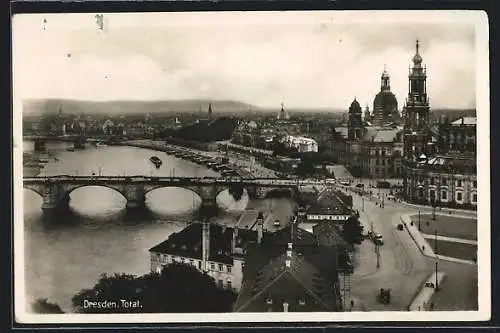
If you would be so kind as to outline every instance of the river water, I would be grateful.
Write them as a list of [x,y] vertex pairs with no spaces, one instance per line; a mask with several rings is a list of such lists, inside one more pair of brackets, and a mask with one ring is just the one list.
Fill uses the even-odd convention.
[[[147,215],[137,218],[125,214],[126,200],[116,191],[103,187],[89,186],[74,190],[70,195],[70,212],[62,216],[48,218],[43,216],[41,208],[42,198],[30,190],[24,190],[24,213],[25,283],[27,302],[40,298],[46,298],[50,301],[58,303],[65,312],[72,312],[71,297],[82,289],[92,287],[102,273],[125,273],[141,275],[149,271],[149,248],[166,239],[171,233],[179,231],[195,218],[195,213],[201,201],[193,192],[178,188],[163,188],[152,191],[146,195]],[[51,158],[39,175],[47,175],[118,175],[189,176],[218,176],[215,172],[157,151],[126,146],[88,147],[84,150],[69,152],[65,143],[54,143],[47,146]],[[223,211],[214,220],[219,223],[234,224],[248,204],[248,197],[245,192],[238,202],[225,190],[216,198]],[[292,205],[285,199],[268,199],[262,203],[283,214],[291,214]],[[148,160],[154,154],[162,159],[163,165],[157,170]],[[25,141],[23,151],[33,150],[33,144]]]

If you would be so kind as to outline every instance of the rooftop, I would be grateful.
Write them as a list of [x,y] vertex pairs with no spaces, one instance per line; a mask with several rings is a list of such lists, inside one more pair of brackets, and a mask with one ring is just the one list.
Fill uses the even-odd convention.
[[[179,256],[201,260],[202,248],[202,223],[192,223],[178,233],[171,234],[168,239],[156,245],[149,250],[151,252]],[[215,224],[210,224],[210,242],[209,261],[213,261],[228,264],[232,264],[232,243],[234,228],[227,227]],[[248,243],[257,239],[257,232],[253,230],[242,229],[238,229],[238,235],[236,239],[236,246],[244,248]]]
[[267,263],[262,269],[258,271],[253,280],[246,280],[235,306],[235,311],[258,312],[284,312],[283,303],[287,303],[289,312],[298,311],[302,312],[309,311],[340,311],[340,299],[334,283],[325,278],[317,269],[300,255],[291,250],[289,254],[283,254]]
[[456,120],[451,123],[453,125],[476,125],[477,123],[477,118],[475,117],[462,117]]

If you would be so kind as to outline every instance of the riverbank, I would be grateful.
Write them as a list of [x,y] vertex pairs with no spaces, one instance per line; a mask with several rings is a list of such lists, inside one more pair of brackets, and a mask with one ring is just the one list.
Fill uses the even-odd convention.
[[[155,150],[165,152],[168,154],[172,154],[176,157],[187,161],[195,163],[196,159],[209,168],[212,162],[216,172],[225,171],[228,173],[221,172],[223,176],[228,175],[230,176],[233,170],[238,176],[246,178],[277,178],[277,177],[274,171],[266,168],[255,162],[245,160],[237,159],[220,152],[210,151],[205,151],[168,144],[162,141],[144,140],[133,140],[120,143],[123,145]],[[227,163],[223,163],[225,158]],[[217,170],[217,168],[221,168],[221,170]]]

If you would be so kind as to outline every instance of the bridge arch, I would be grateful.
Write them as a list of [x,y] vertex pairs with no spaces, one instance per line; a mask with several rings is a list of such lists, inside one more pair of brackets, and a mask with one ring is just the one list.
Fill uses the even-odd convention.
[[41,197],[43,198],[44,194],[43,188],[36,186],[31,185],[23,184],[23,189],[28,190],[37,194]]
[[66,192],[65,190],[64,196],[69,196],[73,192],[78,189],[87,187],[102,188],[107,188],[113,190],[118,193],[124,198],[127,199],[127,197],[122,187],[105,184],[97,184],[99,185],[91,184],[80,184],[78,185],[74,185],[67,187],[66,188]]

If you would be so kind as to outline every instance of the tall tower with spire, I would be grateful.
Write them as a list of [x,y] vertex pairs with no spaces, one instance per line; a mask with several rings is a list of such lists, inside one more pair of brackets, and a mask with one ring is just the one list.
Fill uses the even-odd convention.
[[213,111],[212,110],[212,105],[210,101],[208,108],[208,114],[209,118],[212,118]]
[[420,54],[420,44],[418,40],[416,42],[416,52],[413,58],[413,67],[409,69],[409,78],[408,95],[405,102],[404,111],[404,153],[407,158],[413,156],[419,156],[427,153],[427,144],[430,140],[429,117],[430,106],[426,88],[426,81],[427,77],[426,68],[422,66],[422,58]]
[[363,127],[362,116],[362,110],[360,105],[358,101],[357,101],[355,97],[349,108],[348,115],[348,140],[357,140],[361,139]]

